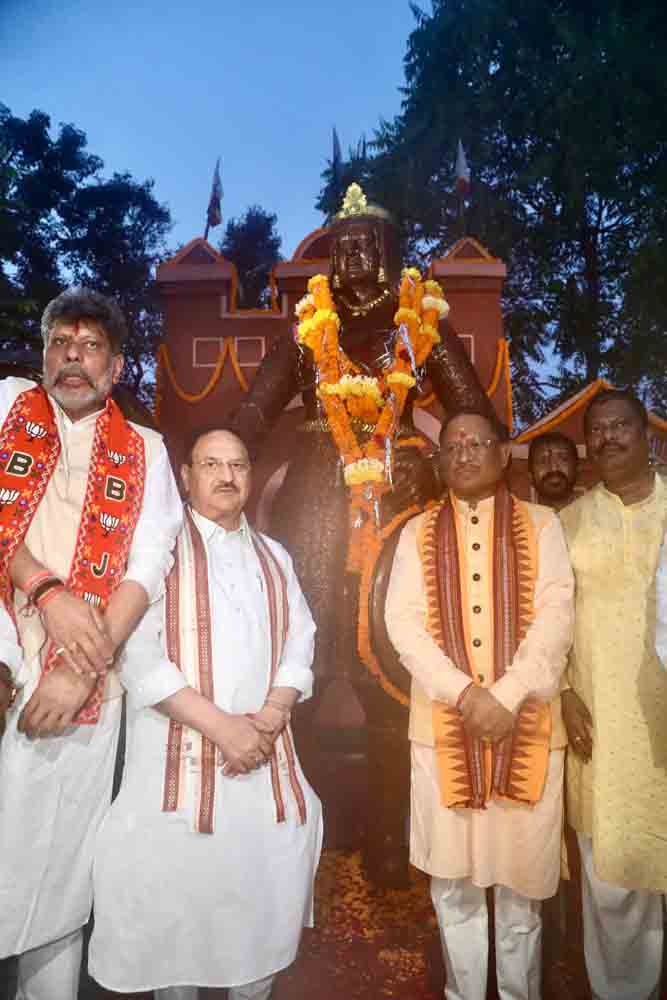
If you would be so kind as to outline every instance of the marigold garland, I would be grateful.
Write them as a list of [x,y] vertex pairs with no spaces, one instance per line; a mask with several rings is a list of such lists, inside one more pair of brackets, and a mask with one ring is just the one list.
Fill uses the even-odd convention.
[[[416,383],[416,374],[440,338],[437,329],[439,319],[447,315],[449,308],[438,283],[431,280],[424,282],[417,268],[407,268],[403,270],[399,293],[399,307],[394,317],[397,328],[391,364],[377,377],[363,376],[341,347],[339,340],[340,321],[326,275],[316,275],[308,282],[308,293],[296,305],[298,342],[312,350],[318,379],[318,395],[324,409],[332,435],[343,464],[344,478],[349,491],[350,528],[347,564],[348,571],[361,573],[364,563],[364,555],[379,530],[379,504],[384,493],[390,488],[389,467],[395,439],[409,392]],[[353,420],[375,427],[365,443],[360,441],[353,427]]]
[[360,582],[359,617],[357,635],[359,656],[368,669],[378,680],[386,692],[397,701],[406,706],[409,704],[409,698],[386,676],[372,647],[370,631],[370,611],[371,589],[376,567],[385,541],[401,526],[422,510],[419,506],[414,505],[400,512],[383,530],[375,534],[363,565]]
[[242,390],[247,393],[248,385],[238,360],[234,338],[226,337],[223,342],[214,370],[205,386],[199,393],[189,393],[181,387],[177,380],[169,352],[165,344],[161,344],[158,350],[157,357],[156,395],[154,413],[156,421],[159,425],[160,414],[163,392],[163,375],[165,371],[175,393],[182,401],[194,404],[201,402],[213,391],[221,376],[228,355],[237,380]]
[[[375,377],[363,375],[343,350],[339,341],[340,321],[326,275],[316,275],[308,282],[308,293],[296,305],[298,342],[312,350],[317,375],[318,395],[341,460],[349,498],[349,537],[346,569],[361,576],[361,596],[358,640],[361,659],[392,696],[404,702],[404,697],[384,675],[370,647],[367,602],[371,576],[386,535],[380,526],[379,506],[383,495],[391,488],[390,470],[393,448],[401,444],[396,437],[409,392],[416,383],[417,372],[439,340],[438,323],[450,311],[438,282],[424,281],[416,267],[403,270],[399,292],[399,306],[393,318],[397,327],[391,364]],[[373,428],[367,440],[361,441],[352,425],[355,420]],[[415,436],[409,443],[421,447],[424,443]],[[413,510],[400,514],[399,521],[412,514]]]

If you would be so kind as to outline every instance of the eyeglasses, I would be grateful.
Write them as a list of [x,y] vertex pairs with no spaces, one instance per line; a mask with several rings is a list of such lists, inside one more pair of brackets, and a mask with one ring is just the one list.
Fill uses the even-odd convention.
[[447,442],[442,449],[448,458],[454,458],[466,452],[474,458],[481,456],[490,450],[494,445],[498,443],[498,439],[494,438],[483,439],[473,438],[469,438],[462,441]]
[[232,475],[244,475],[250,471],[250,463],[238,460],[227,461],[209,457],[194,462],[191,464],[207,474],[214,474],[229,469]]

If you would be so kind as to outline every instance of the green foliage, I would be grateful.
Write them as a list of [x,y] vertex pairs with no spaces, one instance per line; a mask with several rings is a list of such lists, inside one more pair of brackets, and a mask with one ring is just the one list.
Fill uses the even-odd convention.
[[251,205],[239,219],[232,218],[228,221],[224,235],[219,248],[222,255],[236,266],[239,279],[237,302],[239,308],[261,308],[270,306],[270,296],[269,277],[273,266],[282,259],[280,253],[281,239],[276,230],[277,216],[265,211],[260,205]]
[[[456,142],[461,137],[474,173],[466,229],[509,263],[504,306],[523,419],[528,419],[542,410],[550,393],[572,390],[599,376],[639,388],[650,403],[663,403],[667,390],[662,374],[667,369],[665,259],[665,196],[667,192],[667,65],[664,59],[667,25],[662,4],[652,0],[636,5],[624,0],[537,0],[519,6],[511,0],[433,0],[431,14],[415,8],[416,26],[407,43],[402,114],[378,127],[366,169],[372,194],[399,217],[407,255],[419,260],[443,253],[461,233],[453,192]],[[543,383],[533,373],[554,351],[559,369]]]
[[0,105],[0,343],[5,347],[40,347],[39,320],[46,303],[67,285],[77,282],[114,296],[122,306],[130,329],[123,380],[146,401],[150,398],[154,349],[160,334],[160,314],[153,284],[153,268],[164,252],[170,221],[169,211],[155,200],[152,180],[139,184],[128,174],[114,174],[110,181],[101,177],[102,161],[88,152],[85,134],[71,125],[60,125],[56,139],[51,137],[49,116],[36,110],[25,120],[13,116],[7,107]]

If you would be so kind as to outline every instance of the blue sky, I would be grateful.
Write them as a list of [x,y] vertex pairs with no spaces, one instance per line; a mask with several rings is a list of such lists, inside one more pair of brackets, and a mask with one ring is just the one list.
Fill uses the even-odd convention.
[[[258,203],[277,214],[283,254],[289,258],[301,238],[323,221],[314,207],[326,158],[331,156],[331,128],[336,125],[344,153],[365,131],[369,139],[382,116],[389,119],[399,111],[407,37],[416,23],[406,0],[364,0],[341,7],[297,0],[240,2],[119,0],[0,0],[0,99],[22,118],[35,107],[51,115],[52,125],[69,121],[87,133],[90,151],[104,159],[104,174],[127,170],[138,180],[153,177],[157,198],[169,205],[174,223],[170,242],[173,247],[201,234],[216,155],[221,154],[225,218],[240,215],[250,203]],[[225,223],[210,235],[217,244]]]

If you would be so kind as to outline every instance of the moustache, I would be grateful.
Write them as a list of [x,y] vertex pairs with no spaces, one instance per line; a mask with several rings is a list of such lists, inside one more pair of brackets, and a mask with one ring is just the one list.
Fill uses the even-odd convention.
[[567,482],[567,478],[564,473],[558,472],[552,472],[543,478],[543,482],[548,483],[554,483]]
[[88,375],[84,370],[77,366],[68,366],[60,370],[57,375],[55,381],[57,383],[69,377],[78,377],[85,381],[92,387],[93,383]]
[[595,454],[599,456],[603,456],[607,454],[621,453],[627,450],[625,447],[616,442],[609,442],[611,443],[604,444],[597,448]]
[[213,490],[214,493],[221,492],[239,492],[238,487],[233,483],[223,483],[217,483]]

